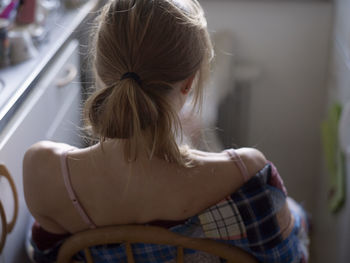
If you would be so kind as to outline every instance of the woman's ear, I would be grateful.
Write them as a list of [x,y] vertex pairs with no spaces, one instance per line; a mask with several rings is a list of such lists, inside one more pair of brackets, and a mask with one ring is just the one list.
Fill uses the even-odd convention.
[[189,77],[188,79],[184,81],[181,87],[181,92],[183,95],[187,95],[190,91],[195,77],[195,73],[194,75]]

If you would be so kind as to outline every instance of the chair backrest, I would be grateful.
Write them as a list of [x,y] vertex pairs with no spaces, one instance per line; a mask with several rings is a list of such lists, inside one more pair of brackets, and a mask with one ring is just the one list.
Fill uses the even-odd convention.
[[57,263],[66,263],[71,262],[73,256],[80,251],[84,250],[86,259],[88,263],[94,262],[88,247],[105,244],[115,244],[124,243],[126,246],[126,251],[128,263],[135,263],[132,251],[131,244],[136,243],[158,244],[171,245],[177,247],[177,263],[184,262],[184,254],[183,249],[187,248],[206,252],[224,259],[232,263],[255,263],[258,261],[251,255],[239,248],[235,247],[209,239],[199,238],[193,238],[174,233],[164,228],[154,226],[136,225],[124,225],[118,226],[104,227],[80,232],[73,235],[64,242],[59,251]]
[[0,164],[0,178],[5,177],[9,184],[12,191],[14,203],[14,211],[12,217],[10,221],[7,221],[7,219],[4,207],[0,199],[0,216],[1,227],[0,248],[0,255],[5,245],[7,235],[12,231],[16,222],[18,213],[18,196],[16,188],[14,181],[6,167],[4,165]]

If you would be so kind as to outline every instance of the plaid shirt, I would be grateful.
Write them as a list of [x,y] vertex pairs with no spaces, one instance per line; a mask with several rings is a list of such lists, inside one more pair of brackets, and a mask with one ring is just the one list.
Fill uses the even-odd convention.
[[[286,190],[275,167],[269,163],[237,191],[219,203],[207,209],[198,215],[191,218],[184,224],[170,228],[171,231],[184,235],[194,237],[207,237],[239,247],[254,255],[260,262],[279,263],[288,263],[307,262],[307,228],[305,212],[301,207],[291,200],[287,199]],[[131,245],[136,263],[163,263],[176,258],[177,250],[173,246],[137,243]],[[125,246],[116,244],[91,247],[91,253],[96,263],[104,263],[127,262],[125,250]],[[294,217],[294,226],[288,237],[283,238],[277,217],[278,213],[288,200],[290,210]],[[75,259],[84,261],[83,253],[79,253]],[[192,254],[199,252],[187,249],[184,254]],[[52,261],[37,261],[46,263]]]
[[286,202],[286,192],[282,182],[272,164],[268,164],[260,171],[233,194],[218,204],[211,207],[199,215],[204,232],[207,237],[228,240],[247,239],[251,250],[261,252],[270,249],[274,247],[283,241],[276,215]]

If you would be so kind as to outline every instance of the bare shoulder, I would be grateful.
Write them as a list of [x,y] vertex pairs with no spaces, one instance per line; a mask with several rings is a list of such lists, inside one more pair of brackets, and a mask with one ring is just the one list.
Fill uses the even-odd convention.
[[57,198],[62,191],[63,185],[60,173],[60,153],[73,147],[66,144],[52,142],[50,141],[40,141],[29,148],[24,155],[23,164],[23,187],[26,204],[29,210],[39,224],[52,233],[64,233],[67,231],[55,222],[54,214],[60,199]]
[[240,157],[246,166],[248,170],[249,175],[252,176],[256,174],[259,171],[267,164],[267,160],[263,153],[257,149],[253,148],[241,148],[236,150],[237,153]]
[[[54,142],[50,141],[40,141],[29,148],[26,152],[24,156],[23,163],[23,170],[24,184],[29,180],[25,180],[30,178],[30,182],[38,180],[41,180],[49,174],[53,174],[57,169],[60,163],[59,158],[60,154],[68,149],[75,148],[67,144]],[[26,185],[23,186],[26,187]]]
[[51,189],[50,185],[54,185],[59,177],[56,175],[60,173],[60,161],[59,156],[61,152],[70,147],[69,145],[47,141],[41,141],[31,146],[25,153],[23,161],[23,185],[25,197],[28,206],[32,213],[37,211],[37,208],[41,202],[46,193],[46,189]]
[[24,176],[29,175],[34,173],[37,174],[41,171],[43,167],[50,167],[52,164],[52,162],[56,162],[57,156],[62,152],[73,147],[67,144],[59,143],[48,141],[41,141],[36,143],[29,148],[26,152],[24,156],[23,163],[23,168]]
[[52,159],[53,147],[52,143],[48,141],[41,141],[31,146],[26,152],[24,156],[23,163],[23,174],[24,178],[40,173],[40,171],[43,165],[47,165],[50,160]]
[[[191,176],[184,178],[182,177],[179,183],[181,190],[177,191],[182,193],[183,199],[185,204],[183,206],[189,208],[185,209],[188,211],[187,216],[191,216],[215,204],[232,193],[238,190],[245,182],[242,173],[237,164],[226,151],[218,153],[201,151],[195,150],[191,150],[191,156],[195,161],[197,165],[188,171],[192,171]],[[252,177],[266,165],[267,161],[264,155],[259,150],[252,148],[241,148],[234,151],[240,156],[240,157],[247,168],[249,176]]]
[[[260,170],[266,165],[267,161],[263,153],[257,149],[255,148],[240,148],[235,150],[235,151],[240,157],[249,170],[259,171]],[[191,150],[192,157],[193,156],[195,156],[195,159],[210,160],[212,161],[219,160],[223,159],[219,157],[224,157],[224,159],[227,159],[228,155],[224,151],[220,153],[208,152],[201,151],[197,150]]]
[[39,141],[30,147],[26,152],[24,158],[25,161],[29,159],[42,157],[47,156],[47,154],[60,152],[73,147],[69,145],[62,143],[58,143],[50,141]]

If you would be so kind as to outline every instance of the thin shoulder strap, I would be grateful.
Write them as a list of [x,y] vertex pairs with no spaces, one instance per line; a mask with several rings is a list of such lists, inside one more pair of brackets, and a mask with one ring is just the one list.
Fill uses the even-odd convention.
[[60,157],[61,161],[61,170],[65,186],[69,196],[75,208],[76,209],[83,220],[91,229],[96,228],[96,226],[89,216],[88,215],[85,210],[80,203],[72,186],[67,161],[67,155],[70,150],[63,152]]
[[228,154],[230,157],[235,163],[239,169],[240,170],[245,182],[248,181],[249,177],[249,175],[248,170],[246,166],[240,157],[236,152],[234,149],[227,149],[229,150],[225,150]]

